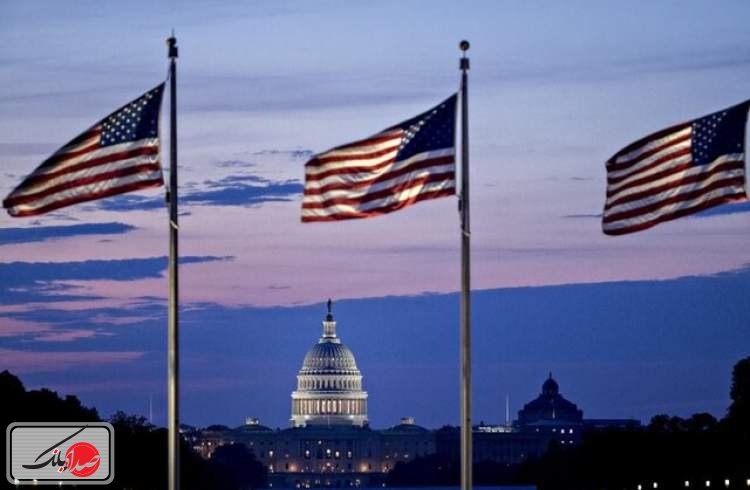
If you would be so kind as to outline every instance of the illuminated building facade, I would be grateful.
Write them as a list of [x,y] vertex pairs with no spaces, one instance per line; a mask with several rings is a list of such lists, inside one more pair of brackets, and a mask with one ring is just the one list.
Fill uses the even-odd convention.
[[[225,444],[246,444],[269,472],[269,480],[273,487],[370,486],[383,484],[386,474],[399,463],[436,453],[447,458],[459,459],[459,428],[453,427],[431,430],[415,425],[413,418],[403,418],[399,424],[385,430],[373,430],[368,426],[367,392],[363,390],[362,375],[356,364],[354,356],[337,335],[330,300],[321,338],[307,352],[297,377],[297,389],[291,393],[292,402],[289,428],[275,430],[260,424],[257,419],[248,419],[245,425],[232,429],[221,427],[201,431],[192,438],[194,446],[204,457],[210,458],[216,448]],[[494,426],[481,424],[474,428],[474,462],[487,460],[512,464],[544,453],[552,440],[565,445],[578,443],[585,423],[582,411],[560,394],[558,384],[551,376],[543,384],[541,394],[519,411],[517,423]],[[624,421],[596,421],[608,425]],[[639,427],[639,421],[629,421]]]
[[304,359],[302,368],[297,376],[297,390],[292,393],[292,410],[291,423],[293,427],[305,427],[319,425],[328,426],[337,425],[364,427],[367,423],[367,394],[362,388],[362,376],[356,365],[354,356],[350,349],[343,344],[336,334],[336,323],[333,317],[329,299],[327,316],[323,322],[323,333],[319,340],[308,352]]

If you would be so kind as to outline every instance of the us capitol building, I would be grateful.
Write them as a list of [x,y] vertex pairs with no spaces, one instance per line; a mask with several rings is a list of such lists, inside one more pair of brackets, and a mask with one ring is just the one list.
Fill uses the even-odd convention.
[[329,298],[327,315],[323,324],[323,334],[317,343],[309,350],[304,359],[302,368],[297,376],[297,390],[292,393],[292,409],[291,426],[296,427],[328,426],[337,425],[363,427],[367,425],[367,394],[362,388],[362,375],[356,365],[354,356],[350,349],[343,344],[336,334],[336,325],[331,310],[331,301]]
[[[257,419],[249,418],[243,426],[232,429],[217,425],[195,433],[190,438],[194,447],[205,458],[210,458],[217,447],[226,444],[245,444],[268,470],[270,484],[275,487],[365,486],[381,484],[397,463],[436,453],[447,458],[459,458],[459,429],[451,426],[431,431],[415,424],[414,419],[408,417],[401,419],[400,423],[387,429],[377,430],[369,428],[367,406],[368,394],[363,388],[363,378],[351,350],[343,344],[336,331],[336,325],[329,300],[322,335],[306,354],[297,378],[297,389],[292,392],[290,428],[274,429],[261,425]],[[474,427],[474,460],[516,463],[542,454],[553,440],[562,445],[578,443],[584,428],[640,423],[632,420],[583,420],[583,412],[560,394],[558,385],[551,376],[544,382],[540,396],[525,405],[514,424],[494,425],[481,424]]]

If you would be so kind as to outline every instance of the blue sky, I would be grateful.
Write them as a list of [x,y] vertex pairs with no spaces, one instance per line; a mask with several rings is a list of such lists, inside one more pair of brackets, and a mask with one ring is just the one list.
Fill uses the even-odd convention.
[[[625,237],[605,237],[599,229],[604,193],[604,161],[626,144],[653,131],[748,99],[750,3],[730,0],[714,3],[694,1],[622,2],[431,2],[429,10],[420,2],[177,2],[112,4],[7,1],[0,4],[0,194],[6,194],[51,152],[100,118],[165,79],[167,66],[164,40],[174,27],[180,50],[178,72],[183,323],[185,327],[185,421],[239,424],[246,415],[257,415],[273,426],[286,424],[294,375],[308,346],[317,339],[324,300],[334,297],[343,337],[355,351],[371,395],[371,418],[376,426],[390,425],[406,414],[430,426],[457,422],[459,241],[455,198],[437,199],[386,217],[342,223],[299,224],[302,165],[314,152],[366,136],[425,110],[458,89],[458,41],[472,41],[470,82],[473,273],[476,300],[475,418],[500,421],[506,393],[515,408],[535,395],[548,371],[553,370],[566,394],[592,416],[648,418],[655,413],[724,412],[732,363],[748,354],[747,312],[742,297],[750,261],[748,207],[741,203]],[[166,215],[161,188],[68,208],[38,218],[0,219],[0,367],[19,372],[26,383],[78,394],[106,414],[120,408],[145,413],[149,396],[156,402],[156,422],[164,422],[164,388]]]

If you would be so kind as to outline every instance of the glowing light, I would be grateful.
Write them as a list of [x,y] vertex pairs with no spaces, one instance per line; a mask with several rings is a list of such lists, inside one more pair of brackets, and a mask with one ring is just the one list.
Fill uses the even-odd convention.
[[725,487],[729,487],[730,485],[730,481],[729,479],[725,479],[724,482]]
[[684,483],[684,487],[688,488],[689,486],[690,488],[690,482],[686,480]]

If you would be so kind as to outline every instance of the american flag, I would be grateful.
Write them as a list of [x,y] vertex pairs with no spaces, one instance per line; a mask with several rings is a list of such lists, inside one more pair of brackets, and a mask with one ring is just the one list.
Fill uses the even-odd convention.
[[602,223],[604,234],[619,235],[647,229],[660,223],[694,213],[724,203],[746,199],[745,184],[744,146],[747,117],[750,104],[749,100],[742,103],[695,120],[674,126],[645,137],[622,149],[607,161],[607,191]]
[[164,84],[160,85],[117,110],[71,141],[46,160],[7,196],[2,204],[11,216],[28,216],[42,214],[65,206],[115,195],[139,189],[163,185],[163,180],[159,157],[159,136],[158,132],[159,114]]
[[453,95],[432,109],[363,140],[337,147],[315,156],[305,164],[305,184],[302,208],[302,222],[328,221],[372,217],[404,208],[417,202],[455,194],[455,119],[457,95]]

